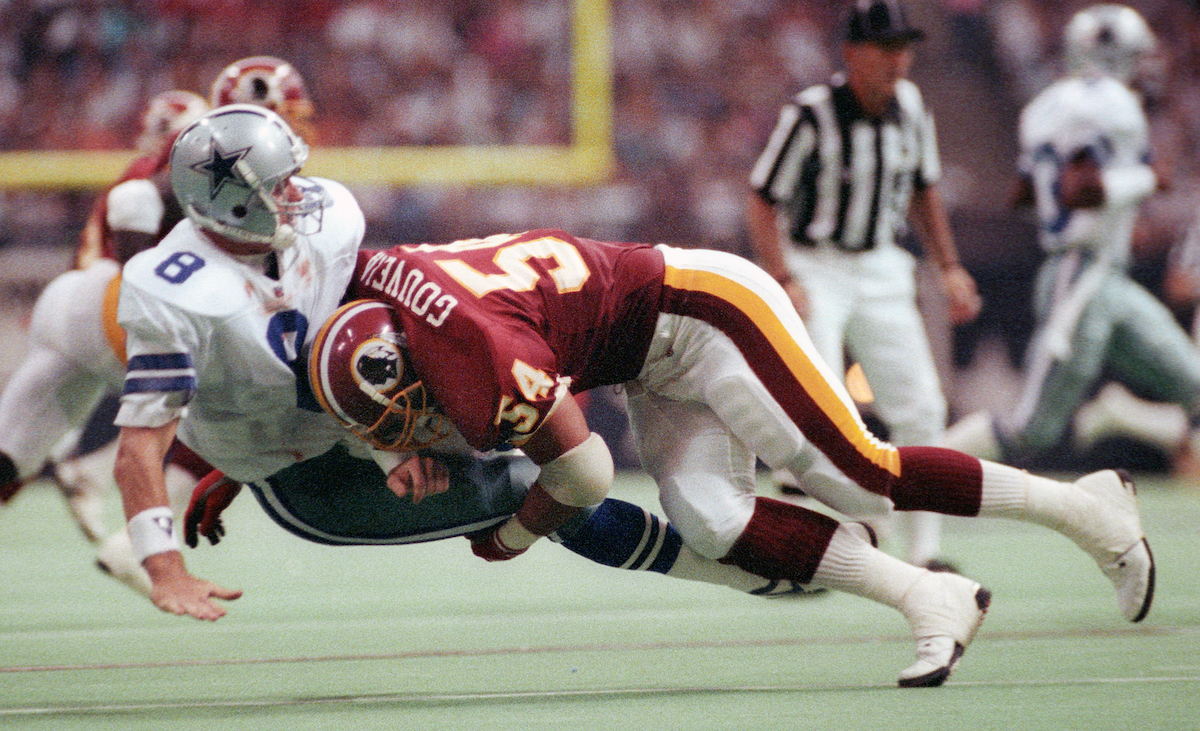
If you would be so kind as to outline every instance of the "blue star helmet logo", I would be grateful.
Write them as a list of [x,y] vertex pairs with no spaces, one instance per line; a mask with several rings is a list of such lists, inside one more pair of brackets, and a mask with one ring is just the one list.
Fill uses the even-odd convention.
[[208,175],[210,179],[210,199],[215,200],[227,182],[249,189],[250,187],[236,169],[236,164],[250,151],[250,147],[245,148],[228,153],[223,152],[218,145],[214,142],[212,150],[212,156],[210,160],[193,164],[190,168],[199,173]]

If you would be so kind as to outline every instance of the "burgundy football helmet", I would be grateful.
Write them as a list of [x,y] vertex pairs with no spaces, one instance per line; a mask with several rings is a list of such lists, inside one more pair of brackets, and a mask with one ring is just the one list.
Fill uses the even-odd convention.
[[209,110],[209,103],[198,94],[183,90],[169,90],[156,95],[148,103],[142,118],[142,130],[136,143],[137,150],[144,155],[162,155],[170,146],[179,132],[200,116]]
[[412,451],[432,445],[449,435],[453,428],[448,419],[438,412],[411,363],[399,317],[391,304],[372,300],[357,300],[342,306],[327,320],[316,335],[309,357],[309,373],[314,392],[322,408],[358,436],[377,448],[389,451]]
[[237,103],[252,104],[268,108],[282,116],[295,131],[308,142],[315,142],[313,124],[314,106],[309,95],[304,79],[290,62],[271,56],[255,56],[239,60],[226,67],[214,81],[210,96],[210,102],[213,108]]

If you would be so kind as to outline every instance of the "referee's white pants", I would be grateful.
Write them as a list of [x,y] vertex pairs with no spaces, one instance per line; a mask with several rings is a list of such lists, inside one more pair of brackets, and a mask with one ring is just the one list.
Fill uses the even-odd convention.
[[804,285],[809,298],[810,312],[804,323],[820,356],[839,374],[845,374],[844,350],[861,365],[875,397],[874,411],[889,430],[889,441],[898,446],[939,444],[945,429],[947,408],[920,312],[916,306],[915,261],[911,254],[893,245],[865,252],[849,253],[827,248],[789,250],[789,266]]
[[83,270],[71,270],[55,278],[39,296],[31,318],[26,356],[6,385],[0,400],[0,449],[12,458],[22,479],[36,473],[62,440],[82,426],[105,394],[119,392],[124,372],[104,334],[102,319],[105,288],[120,269],[114,261],[102,260]]

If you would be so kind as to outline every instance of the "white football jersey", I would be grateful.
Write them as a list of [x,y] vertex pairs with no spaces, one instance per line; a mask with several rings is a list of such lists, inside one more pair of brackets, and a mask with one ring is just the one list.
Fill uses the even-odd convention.
[[333,181],[319,180],[333,200],[323,211],[319,233],[299,237],[296,244],[278,255],[278,279],[222,251],[201,234],[190,219],[183,220],[157,246],[135,256],[125,265],[117,317],[127,334],[128,361],[118,425],[156,427],[182,416],[178,434],[182,441],[231,478],[245,482],[256,481],[296,462],[325,452],[347,434],[343,428],[320,410],[307,386],[305,348],[325,320],[336,310],[350,280],[365,227],[363,215],[351,192]]
[[[1110,77],[1072,77],[1057,81],[1034,98],[1023,110],[1020,122],[1020,169],[1032,179],[1042,246],[1050,253],[1074,248],[1103,252],[1115,263],[1127,262],[1133,228],[1140,204],[1153,191],[1157,181],[1150,165],[1148,123],[1138,97],[1125,85]],[[1084,148],[1092,151],[1102,170],[1106,200],[1100,208],[1071,210],[1061,206],[1057,196],[1058,180],[1065,163]]]

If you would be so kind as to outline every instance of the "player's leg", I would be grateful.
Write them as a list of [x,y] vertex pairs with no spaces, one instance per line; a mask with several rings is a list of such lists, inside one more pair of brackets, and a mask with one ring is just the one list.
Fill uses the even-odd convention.
[[[853,268],[853,256],[845,253],[826,249],[788,247],[785,253],[789,270],[804,289],[809,305],[803,319],[803,326],[815,349],[833,373],[845,372],[844,347],[846,325],[856,308],[859,296]],[[796,464],[772,470],[772,476],[784,493],[803,493],[802,478],[810,467],[802,457]],[[817,457],[815,450],[809,448],[803,453],[809,460]]]
[[3,470],[7,479],[0,488],[0,496],[6,501],[16,493],[23,481],[37,474],[62,438],[80,425],[105,391],[105,385],[97,382],[90,373],[62,357],[61,353],[33,342],[21,365],[8,382],[0,399],[0,450],[5,456]]
[[708,404],[731,432],[771,466],[785,464],[799,452],[798,427],[841,471],[864,489],[890,499],[897,509],[967,516],[996,514],[1046,525],[1066,534],[1093,557],[1117,589],[1122,612],[1133,622],[1143,618],[1153,591],[1153,566],[1131,488],[1112,471],[1087,477],[1074,484],[1051,481],[950,450],[933,447],[895,447],[879,442],[866,430],[843,389],[820,363],[783,291],[760,270],[735,256],[697,255],[669,249],[665,306],[686,309],[689,317],[660,319],[661,338],[657,338],[638,381],[667,398],[698,400]]
[[[1169,454],[1178,454],[1192,443],[1200,443],[1200,439],[1191,438],[1200,419],[1200,353],[1171,313],[1159,300],[1135,282],[1122,278],[1112,293],[1104,292],[1117,323],[1108,362],[1114,371],[1156,402],[1152,403],[1133,398],[1131,394],[1109,391],[1109,398],[1121,399],[1114,407],[1106,410],[1109,428],[1120,427],[1126,433],[1157,445]],[[1182,417],[1174,404],[1183,409]]]
[[[119,385],[122,369],[105,335],[102,320],[103,303],[110,284],[119,271],[115,263],[105,261],[83,270],[72,270],[53,279],[39,297],[31,317],[28,355],[7,387],[0,403],[0,450],[9,455],[21,478],[27,477],[60,451],[71,447],[62,443],[67,434],[76,433],[103,395]],[[70,510],[86,535],[93,540],[104,532],[102,521],[104,486],[112,466],[101,461],[94,478],[77,484],[60,482]],[[0,492],[10,492],[14,483],[9,483]]]
[[753,455],[729,432],[720,418],[703,403],[672,400],[637,389],[629,397],[630,416],[644,468],[657,480],[664,508],[686,544],[705,556],[777,582],[823,586],[857,594],[900,610],[908,620],[917,642],[917,662],[900,675],[903,685],[937,685],[946,678],[980,624],[988,597],[975,582],[955,575],[937,575],[890,557],[864,540],[861,531],[823,514],[788,503],[754,495]]
[[[607,498],[599,505],[573,520],[549,537],[578,555],[603,565],[626,570],[656,572],[670,577],[725,586],[754,595],[772,597],[817,592],[817,588],[786,580],[770,580],[750,573],[732,564],[722,563],[700,555],[685,544],[682,537],[672,524],[640,506],[617,499]],[[871,534],[860,524],[858,532],[869,539]]]

